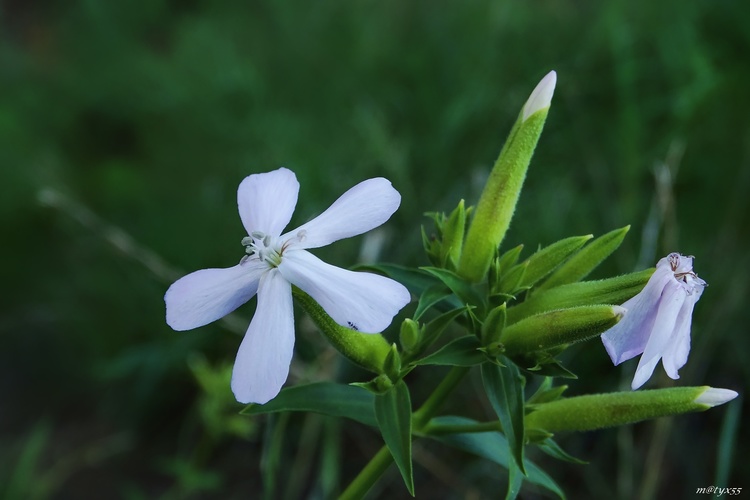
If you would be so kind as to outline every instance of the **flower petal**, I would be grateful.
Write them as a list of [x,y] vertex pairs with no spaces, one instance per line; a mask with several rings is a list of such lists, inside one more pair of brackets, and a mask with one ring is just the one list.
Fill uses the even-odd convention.
[[666,351],[675,331],[677,320],[687,295],[683,288],[675,281],[666,286],[658,305],[658,311],[647,344],[639,362],[631,387],[635,390],[643,385],[652,375],[655,367]]
[[389,180],[382,178],[374,178],[362,182],[351,188],[340,197],[324,212],[317,217],[293,231],[283,235],[282,240],[294,235],[299,241],[298,248],[315,248],[324,246],[338,240],[361,234],[381,225],[388,220],[400,205],[401,196],[392,186]]
[[627,311],[623,318],[613,327],[600,336],[613,364],[617,365],[642,353],[646,346],[656,318],[658,303],[665,287],[673,279],[673,274],[668,266],[657,268],[642,291],[622,305]]
[[268,267],[259,263],[248,262],[244,264],[224,269],[206,269],[197,271],[187,275],[173,283],[167,291],[164,298],[166,305],[166,323],[176,331],[190,330],[210,323],[230,313],[253,297],[256,293],[261,274]]
[[260,282],[257,309],[238,351],[232,373],[231,388],[237,400],[242,403],[254,403],[263,404],[274,398],[279,392],[287,378],[292,357],[294,342],[294,322],[291,289],[290,285],[277,270],[272,270],[263,275]]
[[690,349],[691,337],[691,326],[693,309],[702,292],[702,287],[698,287],[692,294],[687,295],[680,311],[678,315],[673,336],[662,357],[662,364],[668,376],[674,380],[679,379],[678,370],[686,364]]
[[250,175],[243,180],[238,189],[238,209],[244,227],[249,235],[256,230],[275,237],[279,235],[289,222],[296,206],[299,189],[299,184],[294,173],[286,168],[281,168],[271,172]]
[[369,333],[382,332],[392,321],[394,315],[410,301],[410,294],[404,286],[393,280],[376,274],[350,271],[327,264],[305,250],[294,250],[286,252],[278,271],[291,283],[297,286],[315,299],[334,320],[341,325]]

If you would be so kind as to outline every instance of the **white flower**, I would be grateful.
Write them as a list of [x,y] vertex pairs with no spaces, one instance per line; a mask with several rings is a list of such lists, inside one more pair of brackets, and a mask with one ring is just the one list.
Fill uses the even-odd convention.
[[238,208],[242,222],[249,236],[241,240],[247,254],[237,266],[224,269],[206,269],[194,272],[176,281],[165,294],[167,324],[177,331],[184,331],[208,324],[228,314],[258,294],[256,311],[238,351],[233,370],[231,386],[237,401],[244,403],[266,403],[278,394],[288,375],[294,343],[294,324],[291,285],[295,285],[314,298],[338,324],[364,332],[375,333],[383,331],[391,322],[395,314],[410,301],[410,295],[404,286],[388,278],[370,273],[348,271],[325,263],[305,250],[324,246],[337,240],[361,234],[385,223],[400,205],[400,196],[387,179],[379,178],[369,179],[348,190],[323,213],[297,229],[280,234],[291,219],[297,200],[299,184],[293,172],[283,168],[271,172],[251,175],[243,180],[238,189]]
[[650,378],[660,358],[668,376],[673,379],[679,379],[678,370],[686,363],[690,348],[690,333],[693,309],[707,284],[693,272],[693,257],[671,253],[658,262],[655,271],[642,291],[622,305],[627,311],[623,319],[602,335],[602,341],[613,363],[617,365],[642,353],[632,384],[632,390],[638,389]]

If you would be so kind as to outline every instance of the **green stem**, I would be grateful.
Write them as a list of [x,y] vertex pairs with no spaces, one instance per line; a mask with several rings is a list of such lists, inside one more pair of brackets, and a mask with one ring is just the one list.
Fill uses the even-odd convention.
[[340,496],[338,500],[359,500],[367,493],[377,480],[387,469],[392,462],[393,458],[388,448],[383,446],[350,484]]
[[[441,408],[447,397],[462,379],[469,369],[468,367],[453,367],[420,408],[412,414],[413,429],[418,432]],[[339,500],[361,499],[370,489],[386,470],[393,460],[392,455],[385,445],[376,454],[349,485],[339,498]]]

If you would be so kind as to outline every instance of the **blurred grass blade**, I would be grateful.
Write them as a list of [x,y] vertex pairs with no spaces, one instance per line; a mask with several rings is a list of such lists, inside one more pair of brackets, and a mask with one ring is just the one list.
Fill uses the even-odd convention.
[[732,404],[727,405],[725,416],[722,425],[717,455],[716,478],[713,484],[721,486],[729,485],[730,472],[732,468],[732,462],[735,445],[738,440],[739,425],[742,408],[742,396]]

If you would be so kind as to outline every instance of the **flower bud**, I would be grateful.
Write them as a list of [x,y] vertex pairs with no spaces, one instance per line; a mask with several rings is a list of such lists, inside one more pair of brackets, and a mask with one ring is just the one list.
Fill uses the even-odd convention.
[[527,169],[545,122],[556,80],[556,74],[552,71],[540,83],[532,93],[517,120],[495,164],[480,198],[466,238],[457,273],[470,281],[478,282],[483,280],[509,226],[525,177]]
[[566,398],[534,406],[535,410],[528,414],[525,419],[526,429],[542,429],[549,432],[568,431],[587,431],[602,428],[627,424],[658,417],[705,410],[733,399],[738,394],[734,391],[704,387],[679,387],[663,389],[590,395]]

